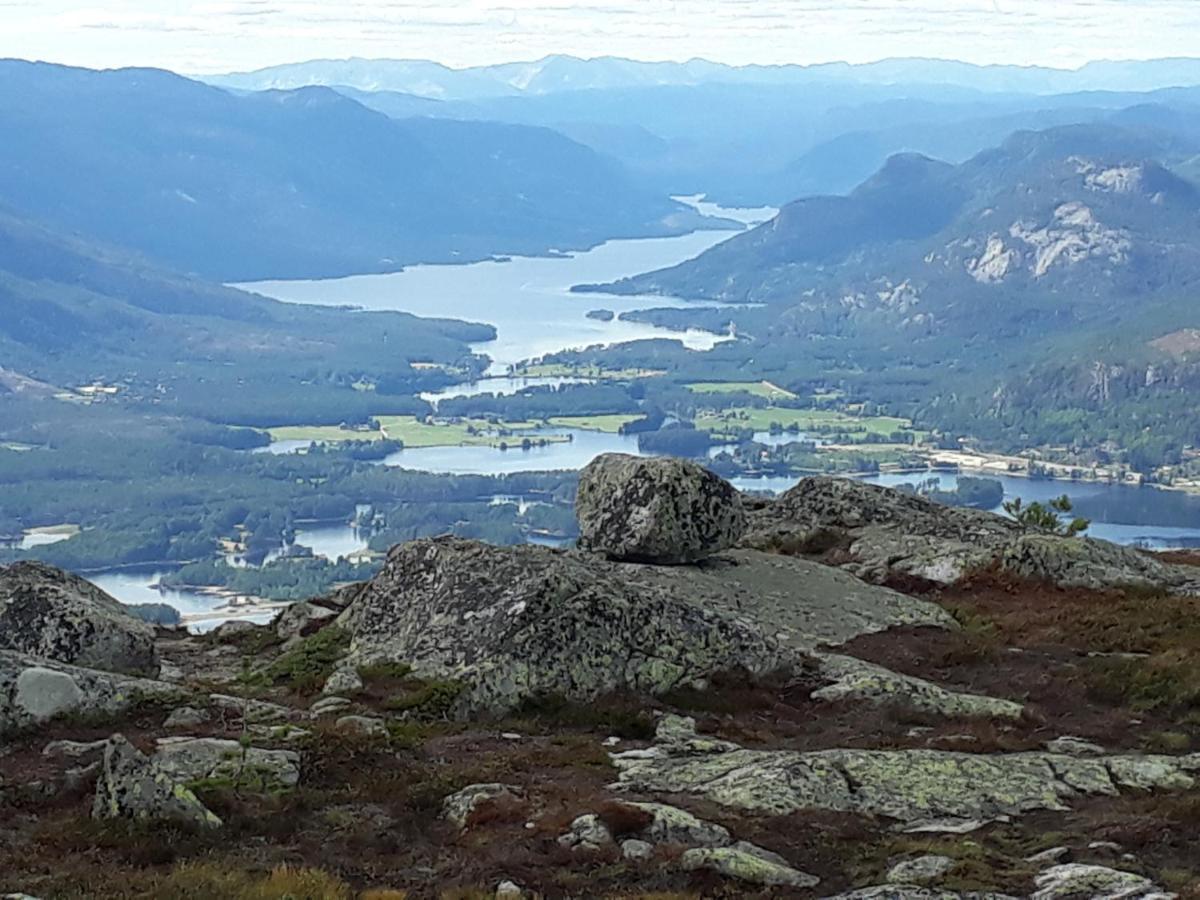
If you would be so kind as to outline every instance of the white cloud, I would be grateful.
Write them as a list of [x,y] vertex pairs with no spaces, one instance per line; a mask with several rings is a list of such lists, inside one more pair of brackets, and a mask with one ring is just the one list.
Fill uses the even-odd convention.
[[950,57],[976,62],[1073,66],[1099,58],[1141,58],[1194,55],[1200,35],[1199,0],[610,0],[459,0],[453,3],[407,0],[96,0],[86,5],[63,0],[0,0],[0,54],[96,66],[153,65],[187,71],[222,71],[311,58],[362,55],[437,59],[456,66],[536,58],[551,52],[680,60],[698,56],[731,63],[863,61],[900,56]]

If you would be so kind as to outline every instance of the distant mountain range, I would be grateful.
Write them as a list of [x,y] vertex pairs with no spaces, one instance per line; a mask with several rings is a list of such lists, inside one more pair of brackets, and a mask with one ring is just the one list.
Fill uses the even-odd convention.
[[779,205],[809,194],[846,192],[865,179],[893,153],[916,152],[960,163],[1018,130],[1103,121],[1129,107],[1153,103],[1200,121],[1200,59],[1094,64],[1075,70],[972,65],[940,60],[889,60],[869,65],[773,66],[732,67],[706,62],[646,63],[610,58],[586,60],[557,56],[532,63],[454,70],[430,62],[373,60],[316,61],[209,80],[238,90],[326,85],[396,119],[415,116],[504,122],[549,127],[620,161],[648,187],[665,195],[703,192],[730,205]]
[[894,155],[879,172],[847,196],[814,196],[785,206],[777,218],[676,267],[626,280],[609,289],[636,294],[651,293],[771,305],[776,329],[799,336],[876,334],[917,344],[932,337],[990,341],[1072,330],[1137,316],[1139,308],[1170,296],[1188,297],[1200,284],[1200,188],[1167,167],[1200,154],[1200,142],[1186,134],[1091,125],[1017,133],[1000,146],[957,166],[913,154]]
[[868,64],[768,65],[732,66],[698,59],[682,62],[646,62],[614,57],[585,59],[564,55],[552,55],[536,61],[456,69],[426,60],[353,59],[308,61],[225,75],[203,76],[209,83],[246,90],[291,89],[315,85],[340,85],[366,91],[395,91],[438,100],[471,100],[520,95],[541,95],[559,92],[665,86],[695,86],[714,83],[770,85],[857,84],[884,85],[901,83],[952,86],[987,92],[1052,93],[1105,90],[1144,91],[1170,86],[1200,85],[1200,58],[1094,62],[1075,70],[1013,66],[981,66],[955,61],[901,57]]
[[609,238],[679,234],[703,224],[696,213],[633,181],[618,162],[547,128],[484,122],[389,118],[327,88],[238,95],[158,70],[97,71],[0,60],[0,133],[0,205],[55,228],[133,249],[171,268],[225,281],[327,276],[397,269],[408,263],[461,261],[498,255],[587,247]]

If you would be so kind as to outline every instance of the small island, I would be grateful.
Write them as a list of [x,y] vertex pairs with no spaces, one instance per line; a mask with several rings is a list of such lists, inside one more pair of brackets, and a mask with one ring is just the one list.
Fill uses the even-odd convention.
[[613,321],[616,316],[612,310],[604,309],[596,309],[590,311],[586,314],[587,318],[607,322]]

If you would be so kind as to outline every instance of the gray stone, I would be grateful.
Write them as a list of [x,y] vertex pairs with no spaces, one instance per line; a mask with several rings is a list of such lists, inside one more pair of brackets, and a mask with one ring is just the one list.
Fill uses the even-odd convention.
[[918,885],[898,885],[889,884],[858,889],[824,898],[824,900],[1019,900],[1009,895],[989,892],[959,892],[922,887]]
[[880,582],[894,576],[913,576],[945,585],[992,566],[998,566],[1018,576],[1065,586],[1099,590],[1130,587],[1186,593],[1200,593],[1200,578],[1188,567],[1169,565],[1130,548],[1094,539],[1061,537],[1025,528],[1009,518],[977,510],[946,507],[915,495],[849,479],[817,477],[804,479],[776,501],[751,503],[749,530],[741,545],[761,549],[787,547],[815,553],[834,545],[848,551],[844,568],[867,581]]
[[521,887],[512,881],[508,880],[501,882],[497,887],[495,895],[496,900],[522,900],[525,894]]
[[364,689],[364,684],[362,679],[353,667],[343,667],[333,672],[326,681],[323,687],[322,693],[327,696],[348,696],[356,694]]
[[447,797],[443,802],[443,817],[460,829],[465,829],[471,816],[479,806],[485,803],[503,799],[519,803],[521,791],[518,786],[496,783],[471,785]]
[[893,672],[883,667],[847,656],[822,654],[819,658],[819,672],[822,677],[833,679],[832,683],[811,693],[814,699],[829,701],[855,700],[880,705],[902,706],[908,709],[950,717],[1019,719],[1025,707],[1013,701],[949,690],[926,680]]
[[628,839],[621,842],[621,850],[623,858],[630,861],[643,861],[651,859],[654,854],[654,845],[644,840],[634,839]]
[[292,604],[281,611],[274,621],[273,626],[278,637],[284,640],[306,636],[318,630],[322,623],[327,623],[338,614],[334,611],[303,600]]
[[733,545],[744,532],[746,521],[739,494],[730,484],[692,461],[669,458],[645,458],[619,454],[605,454],[592,461],[581,473],[576,503],[581,534],[579,546],[615,560],[670,565],[693,563]]
[[1071,849],[1065,846],[1057,846],[1041,851],[1030,856],[1026,857],[1025,861],[1036,866],[1046,867],[1067,861],[1071,855]]
[[76,709],[83,703],[84,694],[76,680],[68,673],[40,667],[31,667],[23,670],[16,678],[15,706],[35,721],[41,722]]
[[224,642],[238,640],[250,633],[261,630],[266,630],[266,627],[245,619],[234,619],[222,623],[208,633],[211,638],[220,642]]
[[48,660],[109,672],[152,677],[158,674],[159,664],[154,644],[154,628],[131,615],[115,599],[83,579],[58,569],[37,562],[20,562],[0,567],[0,650],[9,650]]
[[337,696],[328,696],[312,704],[308,711],[310,717],[317,718],[334,715],[345,711],[353,706],[352,701],[346,698]]
[[194,728],[209,722],[212,715],[206,710],[188,706],[177,708],[170,713],[162,726],[169,730]]
[[886,880],[893,884],[916,885],[928,885],[935,884],[947,875],[955,865],[955,861],[948,857],[937,855],[927,855],[895,864],[889,871]]
[[1077,864],[1057,865],[1037,876],[1035,880],[1036,890],[1032,895],[1032,900],[1074,900],[1081,897],[1090,900],[1144,900],[1166,896],[1161,888],[1145,877],[1135,873],[1121,871],[1101,866]]
[[454,715],[503,714],[533,696],[556,694],[581,702],[621,689],[659,695],[676,687],[703,684],[716,673],[738,669],[763,674],[791,666],[789,656],[768,634],[745,619],[707,608],[686,583],[652,584],[641,576],[650,569],[611,563],[592,554],[533,546],[501,547],[450,537],[401,544],[390,552],[381,572],[362,589],[338,622],[352,634],[351,662],[395,661],[409,663],[418,677],[455,680],[465,686],[452,711]]
[[365,738],[386,739],[388,735],[388,731],[385,721],[381,718],[356,715],[347,715],[336,720],[335,727],[338,731],[347,734],[351,734]]
[[265,789],[296,786],[300,777],[300,754],[289,750],[276,750],[242,746],[238,741],[210,738],[171,737],[159,739],[153,759],[156,768],[182,783],[213,779],[229,780],[261,787]]
[[220,827],[222,821],[204,806],[180,779],[163,770],[120,735],[113,735],[106,746],[92,810],[93,819],[126,818],[148,820],[167,820],[202,828]]
[[727,847],[692,849],[685,851],[680,860],[682,868],[687,871],[703,869],[714,871],[726,877],[756,885],[810,888],[819,883],[819,878],[791,867],[779,856],[744,842]]
[[0,649],[0,736],[32,725],[58,714],[69,712],[85,715],[119,714],[141,700],[152,699],[164,702],[179,701],[185,694],[178,686],[156,681],[78,667],[7,651]]
[[722,826],[701,820],[687,811],[661,803],[630,803],[628,805],[648,813],[653,817],[651,822],[640,835],[655,843],[667,843],[709,847],[725,846],[733,842],[729,831]]
[[301,712],[283,705],[256,699],[214,693],[209,695],[209,702],[224,716],[234,719],[239,719],[248,724],[277,724],[295,720],[304,717]]
[[619,772],[619,787],[640,792],[691,794],[732,808],[777,815],[815,809],[889,817],[907,828],[936,823],[941,831],[950,823],[977,824],[1040,810],[1066,811],[1068,801],[1085,795],[1115,796],[1122,790],[1186,790],[1194,787],[1200,774],[1200,754],[1170,757],[1130,756],[1083,758],[1043,753],[977,754],[921,750],[844,750],[808,751],[724,749],[694,754],[678,736],[671,743],[611,756]]
[[594,814],[586,814],[577,818],[572,822],[570,831],[558,838],[558,843],[562,846],[575,850],[595,851],[613,843],[613,839],[610,831],[600,818]]
[[43,756],[53,758],[62,758],[74,760],[91,760],[99,758],[103,753],[107,743],[106,739],[92,742],[79,742],[68,740],[58,740],[48,744],[42,749]]
[[1091,756],[1102,755],[1106,752],[1105,748],[1097,744],[1072,736],[1065,736],[1046,742],[1045,746],[1048,752],[1077,756]]

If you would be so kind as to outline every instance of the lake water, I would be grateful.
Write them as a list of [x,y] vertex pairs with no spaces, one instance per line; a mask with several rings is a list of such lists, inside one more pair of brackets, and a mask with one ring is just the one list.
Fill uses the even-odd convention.
[[440,447],[404,449],[387,457],[383,465],[429,472],[462,475],[495,475],[534,471],[566,471],[582,469],[598,455],[611,452],[635,454],[639,453],[636,435],[624,435],[565,428],[541,428],[521,433],[533,439],[540,437],[568,437],[572,440],[521,449],[519,437],[504,451],[491,447]]
[[488,261],[467,265],[417,265],[397,273],[312,281],[273,281],[239,285],[244,289],[281,300],[308,304],[352,306],[370,310],[398,310],[426,317],[450,318],[492,324],[497,328],[498,339],[473,346],[492,359],[491,374],[505,375],[509,366],[561,350],[655,338],[678,339],[691,349],[706,350],[730,337],[701,330],[675,331],[651,325],[614,319],[608,322],[587,318],[587,311],[603,308],[618,313],[654,307],[715,306],[670,298],[570,293],[571,286],[587,283],[605,283],[686,261],[734,235],[735,231],[705,231],[672,238],[610,241],[589,251],[544,258],[517,257],[507,261]]
[[[188,590],[158,590],[156,584],[170,572],[164,570],[150,569],[146,570],[127,570],[86,576],[89,581],[120,601],[127,604],[155,604],[164,603],[175,608],[186,618],[196,616],[206,616],[200,621],[188,623],[189,629],[195,632],[209,631],[226,619],[220,616],[211,617],[212,611],[227,604],[227,599]],[[273,608],[248,615],[239,614],[236,618],[259,623],[265,623],[278,613]]]
[[593,383],[594,379],[575,377],[520,377],[496,376],[481,379],[477,381],[449,386],[438,391],[420,393],[420,397],[433,405],[435,410],[441,400],[462,397],[469,397],[490,394],[497,396],[510,396],[530,388],[539,387],[552,387],[556,388],[566,385]]

